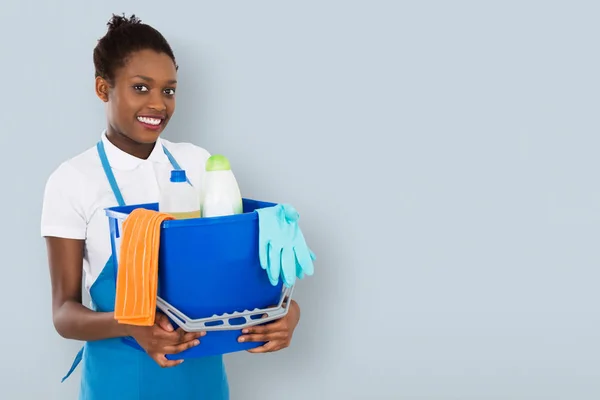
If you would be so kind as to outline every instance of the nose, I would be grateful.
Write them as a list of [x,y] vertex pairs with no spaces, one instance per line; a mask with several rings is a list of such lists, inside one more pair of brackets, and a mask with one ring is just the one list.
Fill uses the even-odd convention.
[[151,94],[148,106],[151,109],[159,112],[163,112],[166,110],[167,106],[162,95],[160,91],[156,91]]

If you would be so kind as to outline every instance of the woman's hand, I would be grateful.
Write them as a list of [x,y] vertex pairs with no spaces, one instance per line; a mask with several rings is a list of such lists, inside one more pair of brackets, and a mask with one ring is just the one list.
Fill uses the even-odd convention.
[[255,326],[247,328],[242,331],[243,335],[239,337],[238,342],[267,342],[262,346],[247,351],[251,353],[264,353],[277,351],[289,347],[295,329],[300,319],[300,309],[298,304],[292,299],[287,315],[280,319],[262,326]]
[[175,331],[165,314],[157,312],[154,326],[141,326],[127,325],[128,335],[133,337],[148,354],[162,367],[172,367],[180,364],[185,360],[170,360],[166,358],[166,354],[176,354],[200,344],[198,338],[205,335],[205,332],[196,332],[188,333],[179,328]]

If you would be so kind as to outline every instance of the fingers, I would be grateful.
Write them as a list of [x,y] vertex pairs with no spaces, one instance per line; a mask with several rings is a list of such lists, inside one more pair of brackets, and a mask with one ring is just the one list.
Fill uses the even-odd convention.
[[289,287],[294,284],[296,276],[296,260],[295,251],[291,248],[287,247],[282,249],[281,263],[283,267],[283,279],[285,284]]
[[157,364],[163,368],[168,368],[177,366],[184,362],[184,360],[183,359],[179,360],[170,360],[165,357],[165,355],[161,354],[152,354],[151,356],[155,361]]
[[289,330],[285,320],[282,319],[269,324],[261,326],[256,326],[247,328],[242,331],[243,335],[238,338],[238,342],[254,342],[283,341],[287,341],[289,338]]
[[287,342],[279,341],[270,341],[261,346],[247,350],[247,352],[256,354],[257,353],[262,353],[273,352],[278,351],[289,346],[285,343]]
[[273,322],[269,323],[265,325],[259,325],[246,328],[242,330],[242,334],[265,334],[271,332],[286,330],[286,325],[283,319],[280,319]]
[[265,344],[256,348],[247,350],[249,353],[262,353],[278,351],[289,346],[291,341],[290,334],[285,323],[281,320],[265,326],[258,326],[246,329],[243,330],[244,335],[237,340],[240,342],[266,342]]
[[206,335],[206,332],[202,331],[203,332],[188,332],[184,330],[182,329],[184,328],[179,328],[175,331],[179,336],[182,342],[192,340]]
[[206,336],[206,332],[187,332],[180,328],[177,330],[180,331],[180,341],[182,342],[186,342]]
[[299,279],[304,279],[305,275],[300,264],[297,262],[296,261],[295,267],[296,277]]
[[269,273],[268,275],[272,284],[275,285],[278,283],[280,274],[281,264],[281,247],[277,246],[272,246],[272,243],[269,249],[269,258],[268,263]]
[[250,334],[239,337],[239,342],[262,342],[277,341],[281,341],[285,342],[288,338],[288,333],[284,331],[280,331],[276,332],[272,332],[259,334]]
[[174,344],[181,343],[181,339],[182,335],[178,331],[168,332],[157,326],[152,327],[151,338],[155,344],[163,343],[170,344]]
[[266,270],[268,267],[268,263],[267,250],[270,245],[270,241],[266,243],[260,245],[262,246],[259,246],[259,259],[261,267]]
[[195,340],[206,335],[206,332],[187,332],[180,328],[172,332],[168,332],[158,327],[154,327],[152,332],[152,336],[154,345],[164,344],[162,345],[177,345]]
[[[160,346],[160,349],[155,350],[155,352],[150,353],[152,358],[162,367],[165,368],[173,367],[181,364],[185,360],[170,360],[166,358],[166,354],[177,354],[199,345],[200,341],[197,337],[205,336],[207,332],[186,332],[179,328],[176,332],[168,333],[163,331],[162,335],[167,334],[171,337],[180,338],[172,343],[172,344]],[[153,343],[158,347],[158,340]],[[182,338],[186,340],[183,343],[181,340]],[[160,332],[160,328],[155,331]]]
[[195,339],[190,341],[176,345],[165,346],[164,350],[163,350],[165,354],[175,354],[180,353],[184,351],[199,345],[200,343],[199,339]]
[[163,329],[168,332],[173,332],[174,328],[165,314],[160,313],[156,313],[155,320],[155,324],[162,328]]
[[[180,327],[175,330],[169,319],[166,315],[161,313],[157,313],[155,319],[155,324],[159,327],[168,332],[174,332],[178,337],[180,342],[186,342],[191,340],[196,339],[207,334],[204,332],[187,332]],[[171,336],[174,338],[177,336]]]
[[314,271],[314,267],[313,260],[311,256],[311,252],[308,248],[303,246],[299,248],[294,246],[294,251],[296,258],[297,263],[301,266],[302,271],[307,275],[313,275]]

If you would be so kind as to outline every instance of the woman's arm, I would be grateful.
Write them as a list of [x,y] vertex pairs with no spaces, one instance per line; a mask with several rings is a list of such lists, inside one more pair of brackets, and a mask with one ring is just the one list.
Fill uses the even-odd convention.
[[91,341],[124,336],[128,336],[127,325],[119,324],[114,318],[112,312],[95,312],[82,305],[81,293],[82,265],[84,246],[84,240],[67,239],[54,237],[46,237],[52,289],[52,304],[53,320],[55,328],[60,335],[65,338],[86,341]]
[[243,335],[238,338],[238,342],[267,342],[263,345],[247,351],[251,353],[262,353],[278,351],[286,348],[290,346],[293,334],[299,322],[301,314],[299,304],[295,301],[291,299],[290,307],[287,314],[283,317],[279,319],[261,326],[254,326],[242,330]]
[[114,312],[97,312],[89,309],[81,304],[81,294],[82,266],[84,242],[80,240],[51,237],[46,237],[52,289],[52,304],[53,320],[55,328],[60,335],[65,338],[86,341],[92,341],[125,336],[132,336],[149,355],[162,367],[170,367],[180,364],[184,360],[168,360],[165,354],[176,354],[199,344],[198,338],[205,336],[203,332],[187,333],[180,328],[175,330],[165,315],[157,312],[154,326],[137,326],[118,323],[114,318]]

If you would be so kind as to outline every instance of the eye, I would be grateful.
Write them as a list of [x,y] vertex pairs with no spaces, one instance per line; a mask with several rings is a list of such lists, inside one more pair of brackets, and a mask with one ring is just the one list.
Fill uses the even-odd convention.
[[176,95],[175,94],[175,89],[171,88],[169,89],[165,89],[164,93],[170,96]]
[[145,85],[134,85],[133,88],[137,91],[145,92],[149,90],[148,89]]

